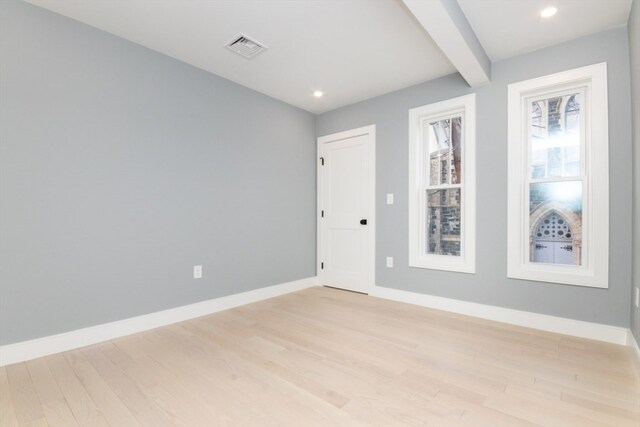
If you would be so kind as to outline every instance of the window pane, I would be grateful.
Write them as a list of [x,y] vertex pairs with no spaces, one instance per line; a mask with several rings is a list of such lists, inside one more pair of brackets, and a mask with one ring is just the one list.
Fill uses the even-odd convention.
[[428,127],[428,139],[429,143],[428,150],[428,161],[430,165],[429,172],[429,185],[452,184],[456,184],[461,183],[462,127],[461,129],[462,122],[461,117],[455,117],[430,123]]
[[582,239],[582,181],[568,181],[566,182],[540,183],[530,184],[530,261],[538,263],[558,264],[581,265]]
[[432,190],[427,190],[427,242],[426,253],[431,254],[460,256],[461,250],[461,188],[454,189]]
[[580,125],[581,103],[580,94],[578,93],[531,102],[531,127],[530,131],[531,145],[531,179],[537,179],[576,176],[580,176]]

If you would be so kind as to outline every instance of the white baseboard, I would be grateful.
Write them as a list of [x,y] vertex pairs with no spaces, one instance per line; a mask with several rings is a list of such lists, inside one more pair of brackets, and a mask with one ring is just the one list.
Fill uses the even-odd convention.
[[316,286],[319,280],[316,276],[303,279],[209,300],[126,319],[36,339],[0,346],[0,366],[7,365],[73,349],[148,330],[255,302]]
[[[8,365],[105,341],[148,330],[286,294],[318,285],[318,280],[316,276],[303,279],[209,300],[184,306],[68,332],[22,342],[0,346],[0,366]],[[640,365],[640,349],[629,329],[529,312],[429,295],[375,286],[369,294],[375,297],[407,303],[536,329],[629,346],[634,348]]]
[[520,326],[596,340],[623,345],[628,345],[627,328],[588,322],[529,312],[488,305],[429,295],[376,286],[369,295],[385,299],[408,303],[426,307]]

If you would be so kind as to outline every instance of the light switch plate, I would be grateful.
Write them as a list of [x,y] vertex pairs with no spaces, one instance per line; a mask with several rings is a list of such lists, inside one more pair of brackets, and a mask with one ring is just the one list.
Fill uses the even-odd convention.
[[393,257],[386,257],[386,267],[391,268],[393,268]]
[[394,203],[394,195],[393,193],[389,193],[386,195],[386,199],[387,205],[393,205]]
[[198,279],[202,278],[203,274],[203,272],[202,265],[195,265],[193,268],[193,277],[194,279]]

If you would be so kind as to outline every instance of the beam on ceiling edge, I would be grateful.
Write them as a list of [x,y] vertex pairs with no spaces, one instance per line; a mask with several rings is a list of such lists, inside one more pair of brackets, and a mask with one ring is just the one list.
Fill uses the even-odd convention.
[[490,82],[491,62],[468,22],[456,0],[401,0],[405,5],[471,87],[481,86]]

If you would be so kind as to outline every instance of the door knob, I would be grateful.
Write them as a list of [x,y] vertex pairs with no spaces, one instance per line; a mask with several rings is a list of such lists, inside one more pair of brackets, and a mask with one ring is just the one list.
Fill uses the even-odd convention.
[[367,219],[361,219],[360,222],[361,225],[367,225]]

